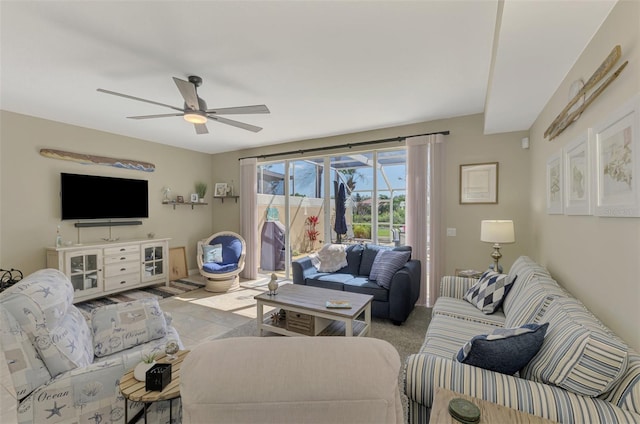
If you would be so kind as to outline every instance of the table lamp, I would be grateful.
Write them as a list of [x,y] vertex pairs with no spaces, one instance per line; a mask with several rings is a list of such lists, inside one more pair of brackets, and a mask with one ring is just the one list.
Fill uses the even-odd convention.
[[493,267],[494,271],[502,273],[502,266],[499,265],[499,260],[502,256],[500,252],[500,243],[511,243],[515,242],[514,226],[512,220],[481,220],[481,241],[485,242],[494,243],[493,248],[494,250],[491,255],[494,261]]

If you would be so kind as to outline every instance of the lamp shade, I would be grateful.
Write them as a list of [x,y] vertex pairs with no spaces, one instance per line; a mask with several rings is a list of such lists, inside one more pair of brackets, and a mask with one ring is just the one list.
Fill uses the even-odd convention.
[[511,243],[515,242],[515,235],[513,221],[511,220],[481,220],[481,241],[493,243]]

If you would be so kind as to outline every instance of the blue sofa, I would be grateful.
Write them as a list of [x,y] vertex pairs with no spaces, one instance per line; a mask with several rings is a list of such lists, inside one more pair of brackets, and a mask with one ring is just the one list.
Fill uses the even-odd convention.
[[421,264],[419,260],[411,259],[399,270],[394,274],[389,290],[368,279],[377,253],[384,249],[390,249],[398,251],[411,251],[411,246],[401,246],[393,248],[371,244],[353,244],[346,249],[348,265],[334,273],[319,272],[313,265],[310,256],[292,262],[294,284],[300,284],[324,288],[373,295],[372,315],[379,318],[390,319],[394,324],[399,325],[403,323],[413,309],[420,293]]

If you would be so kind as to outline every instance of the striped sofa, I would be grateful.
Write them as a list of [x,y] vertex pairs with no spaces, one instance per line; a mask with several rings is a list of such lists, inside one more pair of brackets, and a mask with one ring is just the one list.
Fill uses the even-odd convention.
[[[447,276],[442,279],[439,298],[434,306],[432,319],[420,352],[409,356],[405,364],[405,392],[409,401],[409,423],[428,423],[435,387],[442,387],[562,423],[640,423],[640,356],[630,348],[581,304],[553,280],[547,270],[526,256],[517,259],[510,271],[510,277],[517,276],[515,283],[506,297],[502,309],[488,316],[462,299],[468,288],[476,282],[472,279]],[[517,327],[527,323],[545,323],[549,325],[542,348],[526,367],[514,376],[507,375],[460,363],[453,359],[458,350],[475,335],[486,334],[499,327]]]

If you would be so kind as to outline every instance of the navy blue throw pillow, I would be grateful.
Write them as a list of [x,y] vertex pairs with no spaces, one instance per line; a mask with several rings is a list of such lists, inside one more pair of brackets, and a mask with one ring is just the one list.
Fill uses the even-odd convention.
[[541,325],[535,324],[526,324],[518,328],[495,329],[491,334],[475,336],[461,348],[456,357],[458,362],[509,375],[513,375],[529,363],[532,358],[537,354],[541,347],[549,324],[545,323]]

